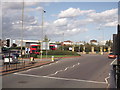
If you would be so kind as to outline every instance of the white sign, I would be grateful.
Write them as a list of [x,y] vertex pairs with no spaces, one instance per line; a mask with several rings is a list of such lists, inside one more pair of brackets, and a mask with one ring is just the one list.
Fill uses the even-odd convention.
[[49,50],[49,42],[42,42],[42,50]]
[[72,50],[72,47],[69,47],[69,50]]
[[30,48],[25,48],[26,53],[29,53],[30,52]]

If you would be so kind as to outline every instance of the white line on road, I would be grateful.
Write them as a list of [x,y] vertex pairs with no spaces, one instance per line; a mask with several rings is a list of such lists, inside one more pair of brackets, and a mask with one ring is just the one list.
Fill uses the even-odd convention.
[[60,72],[62,72],[68,70],[70,68],[74,68],[76,66],[80,65],[80,63],[78,63],[72,66],[68,67],[67,67],[63,70],[56,71],[55,73],[48,75],[46,76],[52,76],[58,74]]
[[105,82],[108,84],[107,88],[109,88],[110,84],[109,85],[108,79],[110,78],[110,74],[109,72],[109,76],[105,78]]
[[34,68],[23,71],[19,72],[20,73],[29,72],[29,71],[38,69],[48,66],[58,63],[58,60],[57,62],[46,65]]
[[35,75],[25,74],[15,73],[13,74],[19,75],[32,77],[43,78],[53,79],[60,80],[64,80],[71,81],[84,82],[90,83],[103,84],[108,84],[106,82],[102,82],[94,81],[85,80],[75,79],[64,78],[56,77],[42,76]]
[[113,61],[112,62],[110,65],[114,65],[113,64],[116,60],[116,59]]

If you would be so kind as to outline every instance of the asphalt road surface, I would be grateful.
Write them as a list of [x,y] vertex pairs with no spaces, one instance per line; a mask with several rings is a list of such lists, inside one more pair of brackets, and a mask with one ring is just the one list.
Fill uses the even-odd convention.
[[108,60],[107,55],[83,55],[83,56],[75,58],[72,58],[62,59],[53,63],[39,67],[31,69],[24,71],[11,74],[3,76],[3,88],[107,88],[109,84],[109,74],[111,67],[110,65],[113,60],[114,59],[109,59]]

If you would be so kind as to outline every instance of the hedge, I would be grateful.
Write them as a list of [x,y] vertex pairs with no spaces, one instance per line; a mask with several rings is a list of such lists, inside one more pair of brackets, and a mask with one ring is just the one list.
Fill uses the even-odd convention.
[[[81,55],[75,52],[69,51],[56,50],[49,50],[51,51],[47,51],[47,56],[48,55]],[[45,50],[43,53],[44,56],[46,54]]]

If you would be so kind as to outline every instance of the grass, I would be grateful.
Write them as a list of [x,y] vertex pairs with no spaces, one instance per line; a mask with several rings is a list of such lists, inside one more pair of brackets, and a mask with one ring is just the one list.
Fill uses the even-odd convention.
[[[81,55],[47,55],[47,58],[52,58],[52,56],[54,56],[54,58],[59,57],[66,57],[75,56],[79,56]],[[46,55],[42,55],[43,58],[46,58]],[[39,58],[40,58],[40,55],[36,56]]]

